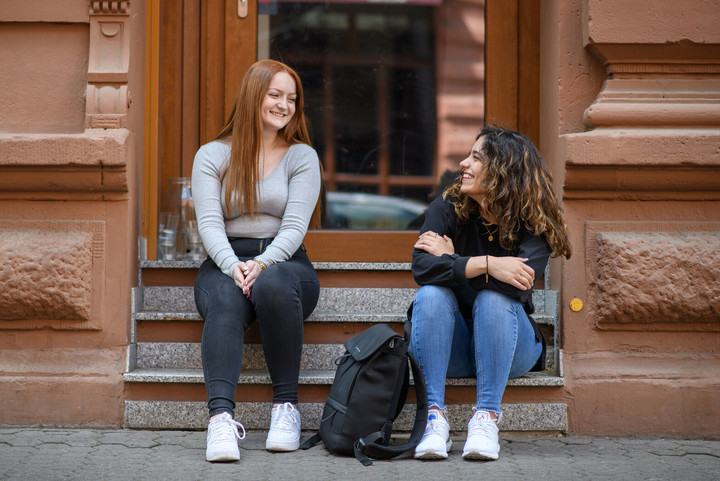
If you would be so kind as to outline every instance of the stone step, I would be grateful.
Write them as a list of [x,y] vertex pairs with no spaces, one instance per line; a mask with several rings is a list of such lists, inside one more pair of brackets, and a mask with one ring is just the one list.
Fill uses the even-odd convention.
[[[192,429],[203,430],[207,428],[207,410],[206,403],[201,401],[160,401],[126,400],[124,426],[128,428],[141,429]],[[499,425],[502,432],[567,432],[567,404],[560,402],[551,403],[512,403],[502,404],[503,417]],[[235,411],[235,418],[242,423],[247,430],[269,430],[271,406],[270,402],[246,402],[237,404]],[[319,429],[323,406],[321,402],[301,403],[298,406],[302,419],[303,439]],[[465,432],[467,423],[472,411],[472,404],[448,404],[447,414],[453,431]],[[411,430],[415,414],[415,404],[407,403],[393,426],[394,432],[407,432]]]
[[[325,287],[321,289],[318,304],[308,321],[315,322],[404,322],[407,310],[413,299],[417,288],[339,288]],[[142,298],[139,308],[134,315],[137,320],[200,320],[195,306],[193,288],[184,286],[163,287],[157,286],[142,287]],[[538,323],[553,324],[557,316],[557,292],[549,290],[536,290],[532,294],[537,313],[532,316]]]
[[[129,395],[125,403],[125,427],[143,429],[206,429],[207,419],[198,327],[191,324],[203,322],[195,308],[193,290],[186,279],[181,286],[146,286],[133,289],[132,343],[129,350],[127,372],[123,375]],[[335,375],[334,359],[344,353],[343,342],[364,324],[389,323],[400,331],[417,288],[401,287],[359,288],[322,286],[319,304],[307,322],[309,334],[303,347],[300,380],[301,410],[304,430],[318,430],[323,404]],[[504,416],[501,429],[507,431],[567,431],[567,407],[561,394],[565,379],[555,375],[555,349],[548,345],[549,369],[543,373],[532,373],[509,382],[510,394],[503,405]],[[240,376],[236,416],[249,430],[265,430],[269,428],[270,403],[254,401],[267,399],[271,383],[260,344],[256,333],[251,335],[244,349],[243,370]],[[448,392],[455,401],[448,403],[448,414],[453,425],[464,432],[475,394],[475,378],[448,379]],[[533,297],[537,313],[534,318],[552,338],[557,336],[557,293],[550,290],[536,290]],[[409,271],[410,264],[352,263],[314,263],[317,271],[377,271]],[[163,263],[143,261],[142,269],[169,269],[172,278],[172,269],[196,269],[201,264],[186,261]],[[396,432],[406,432],[412,427],[415,405],[408,404],[395,424]],[[524,403],[525,399],[541,399],[545,402]],[[151,323],[150,331],[141,329],[144,322]]]
[[[136,369],[202,369],[200,343],[189,343],[137,342]],[[301,370],[335,370],[334,360],[345,352],[344,345],[339,344],[304,344],[301,357]],[[263,370],[267,369],[261,344],[248,343],[244,345],[242,370]],[[546,372],[555,372],[554,355],[554,348],[548,345]]]

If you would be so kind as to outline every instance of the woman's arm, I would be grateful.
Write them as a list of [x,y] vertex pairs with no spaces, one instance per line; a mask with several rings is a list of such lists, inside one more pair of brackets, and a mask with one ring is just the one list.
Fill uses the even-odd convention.
[[[528,282],[531,276],[533,285],[537,276],[543,274],[552,250],[542,236],[535,236],[524,230],[519,241],[519,245],[515,257],[497,257],[489,256],[489,276],[481,275],[469,279],[471,286],[479,290],[488,288],[517,299],[524,304],[532,293],[532,285]],[[520,274],[524,277],[525,281],[519,281]],[[484,259],[479,259],[473,262],[484,262]]]
[[302,243],[314,211],[320,193],[321,183],[321,177],[318,157],[314,149],[305,144],[292,146],[298,158],[293,159],[288,182],[288,199],[278,232],[273,241],[264,252],[256,258],[269,266],[275,263],[286,261],[295,253]]
[[[455,235],[456,227],[454,208],[448,203],[444,202],[441,197],[432,202],[427,211],[425,221],[420,231],[420,236],[414,247],[412,254],[412,271],[415,281],[420,285],[456,286],[465,280],[465,268],[470,257],[455,254],[451,238]],[[452,247],[452,252],[448,251]]]
[[192,176],[192,194],[199,232],[206,250],[211,258],[226,275],[233,277],[233,272],[239,261],[228,241],[226,230],[221,197],[222,193],[222,176],[228,164],[229,146],[220,142],[212,142],[201,147],[196,154],[193,165]]

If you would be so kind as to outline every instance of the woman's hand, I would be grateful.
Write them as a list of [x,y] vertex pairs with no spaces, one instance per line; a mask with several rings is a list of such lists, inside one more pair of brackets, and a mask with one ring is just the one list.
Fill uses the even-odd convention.
[[252,287],[254,284],[261,271],[260,266],[253,260],[245,262],[240,262],[233,271],[233,278],[237,286],[242,289],[244,295],[248,298],[250,298]]
[[[487,268],[488,274],[497,279],[521,290],[528,290],[534,285],[535,277],[533,269],[525,263],[529,259],[514,257],[501,257],[487,256],[488,263]],[[478,256],[481,258],[486,256]]]
[[419,236],[418,240],[414,245],[415,248],[425,251],[433,255],[438,256],[445,254],[454,255],[454,246],[451,239],[447,235],[439,236],[436,232],[428,231]]

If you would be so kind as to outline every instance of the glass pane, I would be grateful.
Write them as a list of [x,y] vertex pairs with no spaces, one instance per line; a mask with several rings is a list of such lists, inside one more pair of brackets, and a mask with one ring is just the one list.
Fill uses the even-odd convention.
[[417,219],[426,209],[436,176],[435,56],[432,6],[366,3],[265,2],[261,0],[259,22],[259,58],[271,58],[285,62],[297,71],[302,80],[306,98],[305,109],[313,144],[324,164],[327,214],[324,227],[346,229],[418,229]]

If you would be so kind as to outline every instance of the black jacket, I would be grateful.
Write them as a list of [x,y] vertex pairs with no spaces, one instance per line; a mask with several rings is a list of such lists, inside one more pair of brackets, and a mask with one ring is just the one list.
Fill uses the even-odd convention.
[[[491,289],[520,301],[528,315],[533,314],[532,289],[524,291],[489,276],[487,283],[484,274],[470,279],[465,279],[465,268],[470,257],[479,255],[502,256],[512,256],[528,258],[527,264],[534,270],[536,278],[543,274],[551,253],[551,250],[544,237],[533,235],[519,222],[516,228],[518,232],[518,244],[513,250],[505,250],[499,245],[497,232],[494,232],[494,241],[488,241],[489,234],[480,214],[472,214],[466,223],[459,222],[454,211],[454,206],[440,197],[433,201],[428,209],[420,234],[429,231],[448,236],[453,242],[455,254],[436,256],[415,248],[412,253],[412,271],[415,281],[420,285],[434,285],[450,287],[456,293],[462,290],[471,289],[478,291],[482,289]],[[534,320],[530,317],[537,339],[543,343],[543,352],[533,371],[542,370],[545,366],[545,340]],[[461,312],[466,319],[471,319],[472,305],[464,305],[459,301]]]

